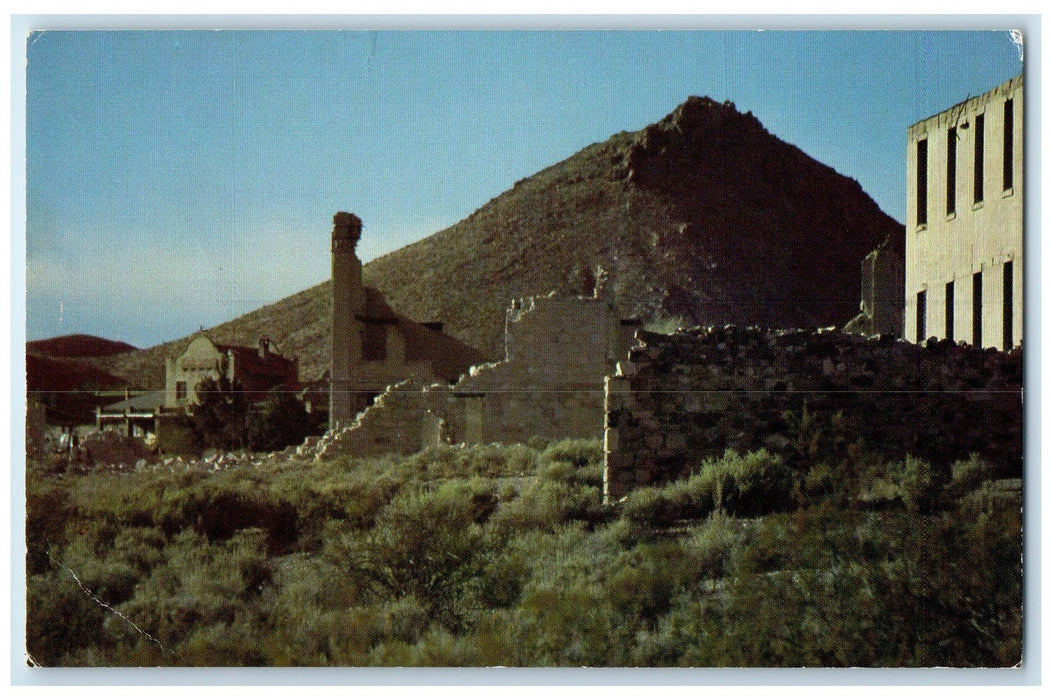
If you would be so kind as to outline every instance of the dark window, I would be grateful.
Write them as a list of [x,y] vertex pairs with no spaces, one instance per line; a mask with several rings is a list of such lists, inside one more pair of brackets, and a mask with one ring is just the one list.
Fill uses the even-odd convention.
[[1004,104],[1004,126],[1003,189],[1007,190],[1013,187],[1013,134],[1014,124],[1013,99],[1008,99]]
[[982,347],[982,272],[980,271],[973,274],[972,297],[972,344],[976,347]]
[[952,127],[948,130],[947,139],[947,169],[946,192],[946,211],[948,215],[956,213],[956,170],[957,132],[956,127]]
[[372,323],[367,323],[362,330],[362,361],[384,361],[387,355],[386,330],[386,326],[382,324]]
[[1012,261],[1006,261],[1003,267],[1003,349],[1008,352],[1013,346],[1013,335],[1012,331],[1013,321],[1013,265]]
[[923,343],[926,339],[926,291],[919,291],[917,295],[916,324],[917,330],[917,343]]
[[946,323],[945,330],[945,337],[950,340],[954,340],[954,281],[946,283],[945,312]]
[[176,392],[176,401],[184,401],[187,397],[187,383],[184,381],[177,381],[175,386]]
[[928,165],[927,148],[928,144],[927,139],[923,139],[917,142],[917,181],[916,185],[917,205],[917,224],[922,225],[927,223],[927,193]]
[[975,124],[974,165],[974,202],[978,203],[983,201],[984,149],[984,114],[976,115]]

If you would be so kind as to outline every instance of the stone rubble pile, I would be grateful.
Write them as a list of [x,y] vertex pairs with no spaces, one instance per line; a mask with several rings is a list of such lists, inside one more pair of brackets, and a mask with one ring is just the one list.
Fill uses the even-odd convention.
[[[143,442],[135,438],[125,438],[112,431],[104,431],[85,439],[85,445],[70,463],[69,468],[80,473],[119,473],[133,471],[169,471],[202,469],[210,471],[221,471],[234,468],[257,467],[284,462],[314,460],[313,451],[302,452],[303,446],[293,446],[281,451],[268,453],[234,452],[223,452],[213,449],[206,449],[200,457],[160,455],[142,445],[141,449],[125,449],[118,451],[113,445],[124,445]],[[94,451],[99,444],[112,446],[109,451]],[[320,439],[316,435],[307,441]]]

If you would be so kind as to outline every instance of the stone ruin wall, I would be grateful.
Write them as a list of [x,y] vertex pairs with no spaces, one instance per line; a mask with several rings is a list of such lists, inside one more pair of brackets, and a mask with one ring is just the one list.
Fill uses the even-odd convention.
[[898,460],[909,454],[936,462],[963,459],[974,451],[1009,469],[1021,469],[1023,409],[1021,349],[1006,354],[937,340],[921,347],[885,336],[869,339],[834,331],[779,331],[728,327],[684,332],[669,336],[640,331],[639,344],[606,382],[605,497],[617,500],[636,487],[666,482],[688,474],[704,460],[732,449],[741,452],[764,448],[792,461],[794,454],[792,423],[805,409],[822,424],[841,411],[845,434],[862,439],[864,449]]
[[600,294],[592,297],[532,297],[513,303],[506,320],[506,355],[504,361],[476,366],[453,386],[439,384],[426,385],[418,379],[410,379],[391,386],[348,427],[329,432],[314,446],[320,457],[336,455],[375,456],[392,453],[409,454],[438,444],[522,443],[535,436],[554,439],[603,436],[604,377],[614,372],[617,361],[626,357],[638,324],[622,321],[608,299]]

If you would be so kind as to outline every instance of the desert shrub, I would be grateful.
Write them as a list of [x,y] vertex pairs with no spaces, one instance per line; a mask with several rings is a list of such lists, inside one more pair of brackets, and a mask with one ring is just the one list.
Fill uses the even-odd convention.
[[540,480],[563,482],[569,485],[584,486],[589,486],[599,489],[603,488],[603,476],[604,468],[602,464],[587,464],[583,466],[577,466],[571,461],[556,460],[547,463],[540,467],[538,474]]
[[684,550],[678,541],[664,541],[655,543],[646,543],[613,558],[606,573],[600,581],[607,599],[613,607],[633,627],[649,624],[659,615],[667,611],[675,592],[684,585],[689,575],[689,563],[686,559]]
[[594,486],[582,486],[545,479],[537,479],[515,500],[502,504],[494,517],[494,526],[505,531],[542,530],[552,530],[572,521],[581,521],[591,526],[598,524],[606,518],[600,489]]
[[192,420],[189,416],[179,415],[181,416],[166,417],[161,421],[157,435],[156,447],[161,454],[186,456],[198,454],[203,446],[200,442]]
[[[666,527],[673,524],[680,518],[686,507],[684,497],[686,489],[681,487],[677,488],[648,486],[636,489],[629,496],[622,505],[621,514],[626,521],[642,527]],[[699,509],[703,508],[700,503],[694,503],[695,507]],[[710,500],[710,510],[715,505]]]
[[[266,535],[259,529],[241,531],[226,541],[212,544],[201,534],[188,530],[178,533],[164,551],[165,561],[140,582],[132,599],[117,607],[120,612],[157,640],[157,644],[182,662],[202,663],[206,658],[195,654],[185,659],[186,648],[180,646],[200,631],[212,628],[232,630],[239,627],[246,618],[255,620],[258,616],[264,588],[270,584],[272,569],[266,553]],[[127,624],[112,630],[118,640],[131,644],[152,643]],[[255,659],[255,654],[241,649],[235,663]],[[250,645],[255,637],[237,638],[244,645]]]
[[794,475],[794,495],[798,505],[803,506],[816,499],[835,497],[839,498],[857,491],[856,482],[858,478],[859,459],[863,453],[863,441],[841,412],[834,412],[810,410],[806,402],[799,412],[787,411],[781,416],[786,425],[790,443],[786,455],[787,463]]
[[458,667],[479,665],[478,646],[472,637],[455,635],[439,625],[432,625],[419,640],[412,644],[396,639],[386,640],[369,654],[368,663],[383,666],[408,665],[430,667]]
[[[545,459],[522,446],[522,460],[536,460],[533,477],[479,477],[479,466],[508,475],[508,450],[439,450],[438,466],[422,458],[340,459],[288,469],[142,471],[115,476],[77,475],[27,485],[27,539],[44,547],[27,577],[27,642],[39,663],[95,665],[763,665],[1012,665],[1021,654],[1022,602],[1020,483],[988,480],[989,468],[976,458],[946,469],[947,493],[930,508],[851,509],[819,489],[803,507],[787,510],[794,476],[778,459],[761,452],[708,460],[688,479],[632,492],[613,521],[588,473],[596,465],[559,455],[556,442]],[[874,459],[859,465],[859,493],[903,488],[938,481],[935,467]],[[289,547],[274,548],[270,528],[289,527]]]
[[977,489],[985,482],[997,478],[997,469],[978,454],[974,453],[966,460],[960,460],[951,465],[951,480],[942,495],[945,500],[955,500]]
[[254,667],[264,665],[266,660],[259,648],[258,641],[258,631],[261,625],[259,617],[253,610],[237,611],[232,621],[196,626],[188,638],[178,645],[179,656],[183,665],[198,667]]
[[598,583],[579,579],[566,584],[554,586],[549,583],[531,583],[523,593],[522,601],[517,611],[519,632],[524,651],[529,656],[531,665],[554,666],[596,666],[611,665],[626,630],[621,625],[622,619],[605,596],[603,587]]
[[52,480],[37,481],[27,481],[26,490],[26,566],[28,575],[43,573],[51,567],[48,551],[53,544],[61,544],[67,521],[74,514],[69,502],[68,489],[61,484]]
[[742,456],[730,450],[720,459],[707,462],[703,468],[702,474],[716,484],[716,499],[721,509],[740,517],[751,517],[786,509],[790,504],[792,485],[792,474],[779,457],[772,455],[762,449]]
[[273,569],[273,602],[268,611],[267,626],[260,642],[260,650],[268,665],[284,666],[360,665],[369,649],[384,638],[383,615],[368,608],[359,583],[334,562],[325,557],[295,554],[279,558]]
[[718,511],[713,513],[697,528],[691,531],[681,542],[684,572],[692,583],[729,576],[733,563],[739,559],[742,549],[750,542],[750,528],[745,524]]
[[685,315],[660,315],[645,325],[645,330],[656,333],[668,335],[675,333],[680,330],[691,327],[691,322]]
[[737,516],[746,517],[783,510],[791,504],[792,474],[779,458],[761,450],[741,456],[729,449],[722,458],[705,461],[697,474],[661,487],[644,487],[632,492],[622,507],[622,516],[631,522],[644,527],[666,527],[679,520],[705,517],[714,510],[720,509]]
[[946,666],[1011,665],[1019,660],[1021,584],[1019,517],[994,517],[969,521],[953,515],[922,515],[897,510],[867,515],[840,508],[818,507],[763,519],[755,540],[746,545],[723,596],[705,599],[683,611],[675,601],[669,619],[658,623],[659,638],[648,640],[650,658],[679,654],[676,663],[721,666]]
[[63,549],[56,563],[63,569],[76,575],[83,587],[98,599],[108,604],[116,604],[131,598],[135,586],[141,575],[140,571],[119,556],[101,555],[93,549],[94,542],[90,532],[75,538],[68,546]]
[[299,478],[279,491],[288,500],[296,514],[296,528],[298,548],[305,551],[318,551],[323,543],[327,527],[334,521],[342,526],[363,530],[372,527],[377,517],[403,487],[404,483],[385,475],[374,478],[364,478],[352,472],[318,481]]
[[937,505],[942,491],[946,486],[949,480],[949,468],[940,468],[925,460],[908,455],[903,466],[900,489],[903,500],[907,508],[914,512],[929,512]]
[[246,436],[248,446],[255,451],[273,451],[301,443],[314,430],[313,420],[301,401],[288,391],[281,389],[272,389],[262,404],[249,410],[246,417]]
[[480,565],[478,555],[482,540],[481,524],[496,506],[492,484],[477,480],[470,482],[449,482],[434,491],[423,490],[399,494],[379,517],[374,527],[366,532],[345,535],[332,553],[351,576],[358,577],[383,596],[398,598],[412,596],[427,607],[429,614],[452,625],[459,624],[462,612],[459,605],[464,595],[464,584],[478,572]]
[[101,641],[102,620],[106,611],[80,588],[68,571],[59,569],[42,575],[28,575],[26,583],[26,648],[35,663],[45,666],[63,665],[72,661],[64,655],[79,649],[95,648]]
[[225,450],[241,449],[248,446],[247,422],[249,407],[247,395],[238,382],[231,383],[225,376],[218,379],[208,378],[201,381],[195,389],[197,396],[197,403],[191,407],[191,419],[195,435],[202,446]]
[[426,449],[405,459],[406,467],[419,478],[434,479],[469,478],[475,476],[490,477],[513,476],[522,476],[533,473],[536,467],[536,451],[526,446],[518,444],[506,446],[491,444],[463,447],[457,447],[446,445]]
[[490,547],[484,555],[483,563],[478,577],[477,594],[479,602],[486,608],[506,608],[516,603],[526,582],[532,574],[535,561],[528,553],[516,548]]
[[153,527],[146,528],[138,527],[123,529],[117,534],[114,540],[111,552],[111,557],[131,567],[140,574],[145,574],[164,561],[163,550],[166,544],[166,540],[163,533],[159,528]]
[[215,478],[202,481],[188,488],[166,490],[154,518],[158,526],[169,535],[191,528],[204,535],[211,541],[228,539],[241,529],[258,528],[266,533],[268,546],[272,552],[285,551],[296,541],[297,512],[293,506],[282,498],[276,497],[252,483],[231,483]]
[[571,464],[575,469],[604,464],[604,452],[602,440],[594,439],[566,439],[550,444],[538,457],[538,463],[543,466],[557,462],[566,462]]

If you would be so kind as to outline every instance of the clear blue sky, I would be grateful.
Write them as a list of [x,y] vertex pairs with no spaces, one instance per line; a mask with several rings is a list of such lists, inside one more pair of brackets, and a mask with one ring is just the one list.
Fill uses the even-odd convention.
[[903,222],[905,207],[905,134],[907,126],[1022,72],[1020,53],[1006,32],[689,32],[613,31],[591,32],[229,31],[95,31],[39,33],[27,40],[27,339],[86,332],[147,347],[224,321],[328,279],[330,217],[338,210],[352,210],[366,222],[360,253],[365,261],[456,223],[519,180],[621,130],[635,130],[660,119],[691,95],[706,95],[754,113],[770,132],[861,183],[884,211]]

